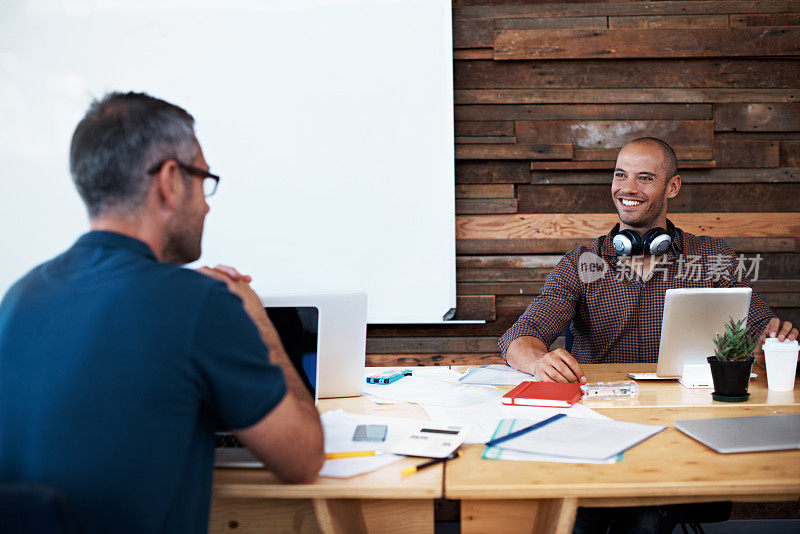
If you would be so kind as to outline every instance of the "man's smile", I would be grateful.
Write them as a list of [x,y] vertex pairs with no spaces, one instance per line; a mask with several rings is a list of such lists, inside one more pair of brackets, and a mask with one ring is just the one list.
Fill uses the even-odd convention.
[[631,199],[625,198],[621,198],[619,199],[618,199],[624,206],[629,207],[633,207],[638,206],[644,203],[644,201],[640,200]]

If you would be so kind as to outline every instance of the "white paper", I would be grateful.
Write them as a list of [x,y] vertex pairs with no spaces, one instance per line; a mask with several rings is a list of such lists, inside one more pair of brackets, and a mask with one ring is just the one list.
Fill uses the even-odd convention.
[[[565,417],[532,431],[498,444],[498,448],[558,457],[603,460],[611,458],[666,428],[665,426],[651,425],[610,420],[602,420],[574,417]],[[536,423],[539,420],[517,421],[521,427]]]
[[[481,458],[493,460],[526,461],[551,462],[560,463],[579,463],[610,464],[622,461],[623,457],[622,454],[603,460],[590,459],[586,458],[568,458],[536,454],[507,449],[503,449],[499,447],[485,447]],[[530,421],[524,420],[509,419],[504,421],[507,425],[505,431],[493,437],[498,437],[505,434],[522,429],[530,425]]]
[[[417,419],[409,419],[395,418],[371,415],[353,414],[340,410],[323,413],[321,417],[325,439],[325,453],[369,450],[388,451],[394,443],[400,442],[420,427],[425,421]],[[385,466],[404,458],[404,456],[386,453],[375,456],[371,456],[326,460],[319,476],[345,478],[369,472]],[[386,439],[382,442],[353,441],[352,437],[358,424],[387,424],[387,432]]]
[[383,454],[385,455],[330,460],[326,460],[322,468],[319,473],[320,477],[346,478],[370,472],[381,468],[396,462],[404,458],[404,456],[389,454]]
[[498,399],[503,395],[502,391],[492,388],[462,384],[455,382],[438,380],[418,373],[413,376],[405,377],[391,384],[365,384],[364,394],[372,397],[373,401],[379,402],[379,398],[412,403],[454,407],[470,405],[492,399]]
[[460,382],[466,384],[474,384],[504,386],[516,386],[525,381],[535,381],[533,375],[517,370],[510,366],[499,364],[490,364],[479,367],[469,367],[466,373],[460,378]]
[[502,404],[499,398],[468,407],[460,408],[452,408],[426,405],[422,406],[432,421],[464,426],[465,443],[484,443],[490,440],[501,419],[524,419],[541,420],[556,414],[563,413],[571,417],[575,416],[584,418],[605,419],[609,418],[581,404],[577,403],[569,408],[536,407],[524,406],[511,406]]

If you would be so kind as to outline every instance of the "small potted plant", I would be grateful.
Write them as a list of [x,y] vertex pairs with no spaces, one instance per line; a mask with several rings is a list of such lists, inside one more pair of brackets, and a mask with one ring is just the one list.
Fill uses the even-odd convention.
[[749,336],[744,326],[745,318],[736,321],[731,318],[724,326],[725,330],[723,334],[717,333],[713,341],[715,346],[715,355],[707,358],[711,368],[712,377],[715,390],[712,395],[715,400],[730,402],[739,402],[747,400],[749,396],[748,389],[752,366],[755,360],[753,354],[757,342]]

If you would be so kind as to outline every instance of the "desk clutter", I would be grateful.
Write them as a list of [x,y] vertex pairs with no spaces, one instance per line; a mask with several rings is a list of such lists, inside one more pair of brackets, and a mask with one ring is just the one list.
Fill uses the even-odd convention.
[[[322,416],[325,438],[326,461],[320,474],[324,477],[346,478],[376,470],[408,456],[426,457],[445,461],[456,458],[461,444],[486,444],[482,458],[496,460],[585,463],[613,463],[622,461],[624,451],[661,431],[666,427],[615,421],[577,402],[585,392],[578,384],[535,383],[528,374],[512,370],[506,366],[488,366],[481,368],[471,368],[465,373],[441,367],[407,369],[373,368],[367,371],[365,396],[376,404],[413,403],[422,407],[431,421],[349,413],[342,410],[326,412]],[[476,384],[475,382],[515,382],[517,387],[507,393],[489,384]],[[631,395],[631,388],[615,382],[611,389]],[[512,404],[515,398],[523,401]]]

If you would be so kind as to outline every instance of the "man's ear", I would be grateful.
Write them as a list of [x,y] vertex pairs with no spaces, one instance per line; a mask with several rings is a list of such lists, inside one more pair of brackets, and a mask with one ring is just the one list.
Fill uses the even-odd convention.
[[670,199],[676,197],[681,187],[682,182],[680,175],[676,175],[671,178],[667,185],[667,198]]
[[171,211],[176,209],[180,204],[185,193],[185,184],[177,164],[174,160],[167,160],[155,175],[152,184],[159,207],[167,208]]

